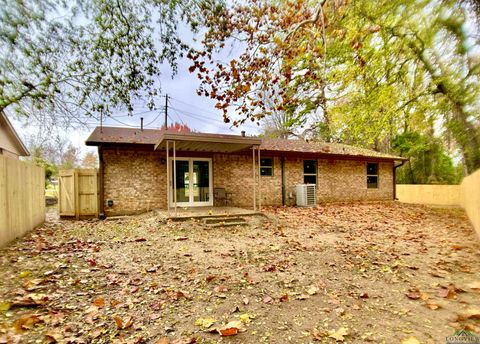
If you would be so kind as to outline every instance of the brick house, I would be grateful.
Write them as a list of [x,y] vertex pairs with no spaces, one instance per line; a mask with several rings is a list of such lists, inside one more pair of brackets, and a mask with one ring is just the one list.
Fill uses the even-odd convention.
[[395,198],[395,176],[396,162],[404,162],[403,158],[347,145],[332,143],[309,142],[298,140],[272,139],[233,135],[194,133],[182,133],[162,130],[109,127],[97,127],[86,141],[88,146],[98,146],[99,157],[100,213],[108,216],[138,213],[157,208],[204,206],[215,206],[214,190],[222,189],[231,194],[231,205],[256,209],[262,205],[295,205],[295,185],[300,184],[316,184],[316,202],[371,200],[391,200]]

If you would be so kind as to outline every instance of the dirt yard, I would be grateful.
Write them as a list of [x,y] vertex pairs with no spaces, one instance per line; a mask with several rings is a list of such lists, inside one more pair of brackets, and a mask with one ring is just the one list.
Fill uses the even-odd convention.
[[152,214],[115,221],[52,221],[0,251],[2,279],[0,283],[0,343],[203,343],[445,343],[445,338],[461,328],[480,334],[480,245],[463,211],[456,209],[439,209],[393,203],[331,204],[312,209],[270,208],[265,211],[266,217],[249,218],[249,227],[209,228],[197,221],[163,223]]

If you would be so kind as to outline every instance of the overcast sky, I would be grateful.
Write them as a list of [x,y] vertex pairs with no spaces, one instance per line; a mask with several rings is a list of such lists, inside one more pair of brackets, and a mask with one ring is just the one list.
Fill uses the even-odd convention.
[[[190,60],[184,58],[179,61],[178,72],[172,79],[171,67],[167,65],[162,65],[160,78],[162,93],[169,95],[168,114],[169,114],[168,123],[177,122],[186,124],[192,129],[199,132],[220,133],[239,134],[244,129],[248,135],[258,134],[260,130],[256,124],[248,123],[236,128],[223,122],[222,112],[215,109],[215,101],[205,97],[198,96],[196,91],[200,83],[195,74],[191,74],[188,70],[191,64]],[[116,112],[112,118],[104,119],[103,125],[109,126],[132,127],[140,127],[140,118],[144,117],[144,128],[160,128],[165,122],[164,109],[165,97],[159,99],[161,109],[150,111],[143,105],[144,101],[138,101],[132,117],[125,112]],[[96,147],[85,147],[85,141],[93,129],[101,123],[93,118],[88,120],[88,127],[65,132],[65,136],[69,138],[74,145],[82,149],[83,154],[88,151],[96,151]],[[29,142],[29,136],[38,131],[33,123],[26,121],[20,121],[10,116],[11,121],[25,142]],[[239,53],[239,47],[235,49],[229,49],[217,58],[227,60]],[[184,40],[193,45],[193,35],[188,29],[183,27],[180,32]]]

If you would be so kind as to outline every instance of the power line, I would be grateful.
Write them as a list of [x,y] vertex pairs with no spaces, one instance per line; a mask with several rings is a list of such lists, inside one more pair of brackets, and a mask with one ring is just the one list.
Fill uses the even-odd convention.
[[205,120],[214,121],[220,123],[225,124],[224,122],[216,119],[201,115],[197,113],[194,113],[183,109],[175,108],[177,107],[172,107],[170,108],[181,112],[185,114],[189,114],[196,117],[201,120],[203,119]]
[[184,121],[182,119],[177,110],[174,109],[176,108],[172,108],[180,121],[183,125],[185,125]]
[[209,114],[213,115],[218,116],[218,113],[212,112],[214,111],[206,110],[196,105],[190,104],[176,98],[174,98],[170,96],[169,98],[174,100],[175,101],[190,107],[193,108],[195,108],[202,111],[203,112],[207,114]]

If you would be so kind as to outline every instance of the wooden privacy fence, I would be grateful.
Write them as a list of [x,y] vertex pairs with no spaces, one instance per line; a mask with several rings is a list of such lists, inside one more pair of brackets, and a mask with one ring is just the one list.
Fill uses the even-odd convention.
[[458,206],[464,208],[480,239],[480,170],[478,170],[463,179],[461,185],[412,185],[398,184],[396,187],[397,198],[402,202],[409,203],[414,203],[445,206]]
[[461,190],[459,185],[436,185],[418,184],[414,185],[404,184],[396,184],[396,196],[401,202],[410,203],[423,204],[447,206],[461,206]]
[[20,161],[20,160],[0,155],[0,247],[15,239],[22,236],[30,230],[42,224],[45,220],[45,178],[44,169],[27,162]]
[[84,217],[91,217],[98,216],[98,198],[99,194],[98,189],[98,174],[96,169],[71,169],[69,170],[61,170],[59,174],[59,215],[62,217],[73,217],[77,218]]

